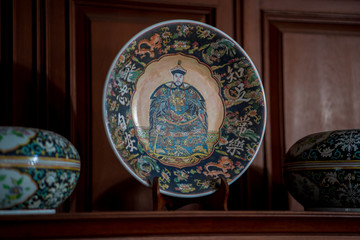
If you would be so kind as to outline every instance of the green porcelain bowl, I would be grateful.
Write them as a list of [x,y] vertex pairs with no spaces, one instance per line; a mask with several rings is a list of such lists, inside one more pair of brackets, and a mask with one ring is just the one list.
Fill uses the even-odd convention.
[[284,180],[288,191],[296,200],[304,206],[305,210],[342,211],[360,211],[360,130],[356,129],[350,130],[342,130],[323,132],[310,135],[303,138],[296,142],[287,152],[284,167]]
[[68,140],[56,133],[39,129],[19,127],[0,127],[0,209],[4,210],[55,209],[70,195],[75,187],[80,174],[80,158],[76,149]]

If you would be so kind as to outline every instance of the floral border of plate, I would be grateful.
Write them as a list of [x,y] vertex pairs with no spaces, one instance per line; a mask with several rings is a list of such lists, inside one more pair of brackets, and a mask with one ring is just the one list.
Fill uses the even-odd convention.
[[[243,174],[251,164],[257,153],[262,142],[266,125],[266,105],[265,96],[261,80],[253,63],[243,49],[230,37],[218,29],[206,24],[190,20],[172,20],[156,24],[145,29],[133,37],[120,51],[116,57],[108,73],[104,87],[103,106],[103,114],[105,127],[108,138],[115,153],[125,168],[137,179],[146,186],[150,186],[153,178],[159,176],[160,191],[164,194],[177,197],[199,197],[211,194],[215,191],[220,180],[220,176],[224,176],[230,185]],[[165,55],[174,55],[179,54],[197,59],[198,62],[208,67],[218,84],[224,111],[224,119],[220,128],[220,135],[210,155],[193,166],[180,167],[167,165],[148,155],[139,139],[131,112],[131,102],[136,89],[138,80],[150,63],[156,61]]]

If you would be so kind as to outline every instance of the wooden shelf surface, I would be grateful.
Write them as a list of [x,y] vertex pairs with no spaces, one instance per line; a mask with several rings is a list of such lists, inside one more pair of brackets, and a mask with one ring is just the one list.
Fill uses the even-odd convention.
[[308,236],[313,235],[320,236],[360,236],[360,213],[340,212],[310,212],[278,211],[187,211],[139,212],[133,211],[131,212],[106,212],[72,213],[61,213],[45,215],[14,215],[0,216],[0,239],[9,239],[13,238],[24,239],[39,239],[43,238],[50,239],[99,238],[144,237],[164,237],[217,236],[282,236]]

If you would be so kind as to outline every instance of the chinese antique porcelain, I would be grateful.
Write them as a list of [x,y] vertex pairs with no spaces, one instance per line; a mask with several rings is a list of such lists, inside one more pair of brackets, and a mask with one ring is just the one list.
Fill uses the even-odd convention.
[[137,34],[120,50],[109,71],[104,88],[103,111],[106,131],[111,145],[119,160],[132,175],[146,186],[150,186],[154,177],[159,177],[160,191],[165,194],[178,197],[197,197],[214,193],[222,175],[230,185],[245,172],[255,157],[262,141],[265,128],[266,112],[264,91],[258,74],[252,62],[242,48],[226,34],[215,28],[203,23],[187,20],[174,20],[156,24]]
[[76,185],[80,172],[80,158],[76,149],[68,140],[56,133],[49,131],[31,128],[17,127],[0,127],[0,209],[15,210],[55,209],[71,194]]
[[359,211],[360,207],[360,130],[355,129],[351,130],[342,130],[323,132],[310,135],[303,138],[297,142],[288,150],[284,167],[284,179],[288,190],[294,198],[302,204],[306,210],[310,210],[355,211]]

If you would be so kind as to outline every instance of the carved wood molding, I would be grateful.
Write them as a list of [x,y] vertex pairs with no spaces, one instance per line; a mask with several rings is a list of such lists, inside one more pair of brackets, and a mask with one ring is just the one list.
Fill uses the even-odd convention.
[[360,215],[356,213],[312,212],[258,211],[260,212],[248,211],[244,212],[238,211],[189,211],[157,212],[148,211],[144,212],[106,212],[67,214],[44,215],[0,216],[0,238],[5,239],[83,239],[87,238],[96,239],[129,237],[133,239],[153,238],[178,239],[183,237],[191,239],[276,239],[303,239],[307,237],[314,239],[324,239],[325,236],[329,238],[342,236],[342,238],[359,235]]
[[284,188],[282,176],[282,165],[286,151],[285,146],[284,94],[284,80],[283,76],[284,70],[283,56],[284,46],[284,34],[291,33],[301,33],[305,34],[309,33],[322,34],[331,34],[360,35],[360,15],[317,13],[293,12],[269,11],[264,11],[262,15],[263,17],[263,30],[264,82],[268,104],[268,122],[266,140],[267,144],[266,149],[267,168],[269,172],[269,177],[268,181],[271,205],[273,209],[282,209],[287,206],[287,194]]
[[[214,25],[216,21],[217,7],[221,4],[216,1],[205,2],[196,0],[191,2],[191,4],[186,4],[179,1],[168,1],[167,3],[156,1],[113,1],[109,0],[105,1],[70,1],[69,7],[70,39],[70,86],[72,86],[71,95],[75,110],[72,118],[73,132],[72,136],[76,139],[76,144],[82,158],[82,170],[78,188],[83,189],[77,194],[79,195],[77,208],[89,211],[93,209],[94,194],[93,190],[93,186],[95,179],[93,179],[94,169],[94,161],[101,161],[92,155],[93,143],[96,139],[93,135],[93,115],[94,107],[93,94],[93,83],[100,80],[94,79],[92,66],[96,61],[93,57],[92,48],[96,47],[92,39],[96,33],[92,33],[96,24],[123,24],[124,27],[127,23],[134,25],[147,25],[169,19],[187,18],[199,21],[204,21],[210,24]],[[118,35],[123,29],[117,29]],[[129,40],[132,36],[123,36]],[[104,39],[105,44],[108,40]]]

